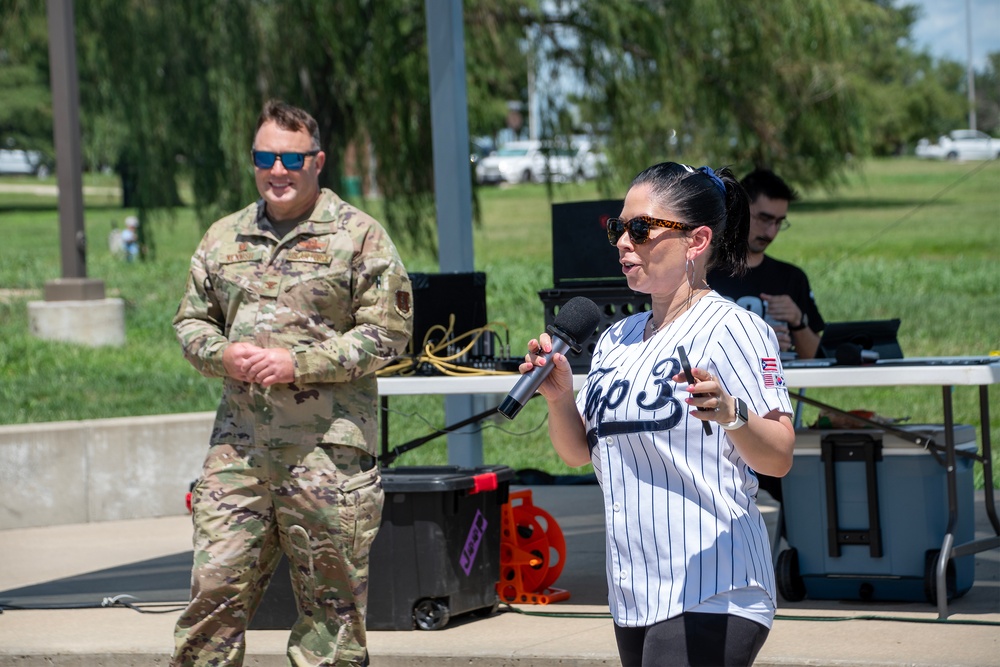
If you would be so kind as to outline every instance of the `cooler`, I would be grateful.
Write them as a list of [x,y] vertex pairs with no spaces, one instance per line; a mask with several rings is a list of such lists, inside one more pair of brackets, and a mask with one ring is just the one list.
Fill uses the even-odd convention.
[[[776,566],[778,589],[786,600],[814,599],[936,601],[935,563],[948,525],[947,476],[943,465],[930,451],[901,436],[879,429],[837,430],[797,430],[792,470],[782,480],[783,508],[788,548],[777,555]],[[956,455],[958,514],[954,535],[957,545],[974,539],[973,460]],[[972,555],[950,560],[947,573],[949,599],[963,594],[972,586],[974,561]],[[977,452],[975,429],[967,424],[953,427],[956,452]],[[907,425],[898,429],[931,436],[938,445],[945,445],[943,425]]]
[[501,506],[507,502],[513,470],[505,466],[462,468],[455,466],[424,466],[384,469],[381,473],[386,494],[382,524],[371,551],[367,628],[371,630],[435,630],[444,627],[452,616],[470,612],[489,615],[499,606],[495,588],[500,576]]

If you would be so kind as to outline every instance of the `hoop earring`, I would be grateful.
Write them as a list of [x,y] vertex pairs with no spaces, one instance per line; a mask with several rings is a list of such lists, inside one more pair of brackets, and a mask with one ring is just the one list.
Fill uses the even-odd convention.
[[694,280],[695,276],[695,264],[691,258],[687,258],[685,267],[687,280],[689,285],[690,290],[692,291],[696,288]]

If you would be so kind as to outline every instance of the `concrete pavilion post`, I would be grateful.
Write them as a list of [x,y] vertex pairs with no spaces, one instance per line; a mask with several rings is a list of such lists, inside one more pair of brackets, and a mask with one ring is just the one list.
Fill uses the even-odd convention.
[[62,277],[45,283],[44,301],[28,303],[29,323],[32,334],[39,338],[91,345],[119,345],[124,343],[124,305],[122,299],[106,299],[103,281],[86,277],[86,241],[83,212],[82,166],[79,115],[79,96],[76,57],[73,0],[47,0],[47,13],[51,82],[56,153]]
[[[431,97],[434,179],[440,272],[471,272],[475,269],[472,233],[472,194],[469,141],[462,1],[458,0],[425,0]],[[448,434],[448,460],[453,466],[474,467],[483,464],[482,439],[478,425],[473,424]],[[489,398],[479,395],[450,395],[445,397],[445,416],[447,424],[456,424],[486,409],[485,402]]]

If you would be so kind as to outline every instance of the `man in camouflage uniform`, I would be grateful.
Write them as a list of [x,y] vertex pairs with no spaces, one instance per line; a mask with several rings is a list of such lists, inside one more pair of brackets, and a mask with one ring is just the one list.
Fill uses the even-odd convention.
[[377,370],[405,350],[412,332],[410,281],[390,237],[377,221],[318,185],[324,162],[316,121],[304,111],[278,102],[268,102],[258,119],[253,156],[260,201],[211,225],[192,258],[187,288],[173,322],[185,356],[200,373],[225,380],[203,472],[193,492],[194,554],[191,602],[176,624],[174,665],[241,665],[244,653],[246,629],[282,553],[287,556],[300,614],[290,634],[287,656],[293,665],[367,665],[365,622],[369,553],[380,523],[384,495],[375,456],[377,429]]

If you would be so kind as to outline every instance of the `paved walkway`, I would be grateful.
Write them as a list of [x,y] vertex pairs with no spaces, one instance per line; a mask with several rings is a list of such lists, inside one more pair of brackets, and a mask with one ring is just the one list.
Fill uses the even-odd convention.
[[[0,192],[5,193],[14,193],[29,194],[41,196],[54,196],[58,195],[58,186],[53,184],[34,183],[27,182],[23,183],[0,183]],[[117,186],[82,186],[82,192],[86,195],[97,195],[120,196],[121,192],[121,188]]]
[[[534,504],[554,516],[568,543],[565,567],[555,586],[569,590],[570,600],[544,606],[526,605],[485,618],[458,616],[438,631],[374,631],[369,633],[373,667],[438,667],[442,665],[475,665],[479,667],[584,667],[618,664],[611,621],[607,617],[601,501],[597,486],[531,486]],[[976,555],[975,584],[968,593],[950,604],[947,622],[938,622],[936,608],[927,603],[871,603],[805,600],[797,603],[781,602],[777,621],[756,663],[758,667],[798,665],[827,666],[983,666],[1000,664],[1000,549]],[[190,523],[187,516],[0,531],[0,600],[35,592],[35,602],[44,601],[54,582],[76,583],[62,597],[97,606],[108,595],[131,594],[145,601],[176,598],[177,577],[186,578],[190,552]],[[0,616],[0,667],[141,667],[166,665],[171,648],[171,631],[178,614],[176,603],[163,606],[143,605],[143,609],[168,613],[140,613],[123,607],[4,611]],[[248,666],[267,667],[283,665],[287,630],[253,630],[248,633]],[[991,535],[980,492],[976,498],[978,536]],[[765,504],[772,530],[776,511]]]

